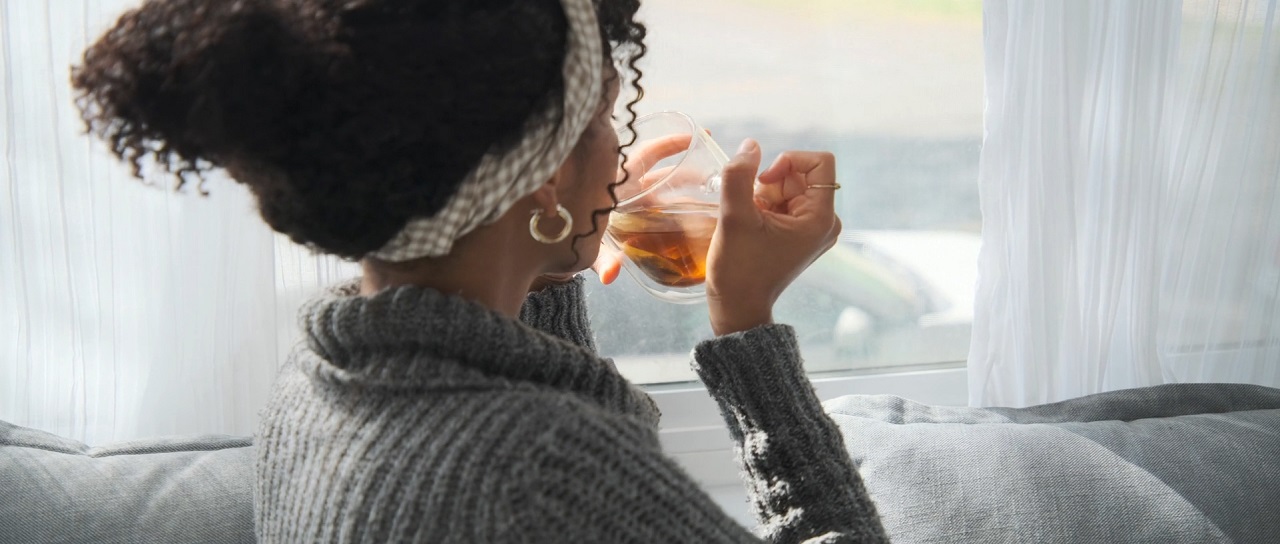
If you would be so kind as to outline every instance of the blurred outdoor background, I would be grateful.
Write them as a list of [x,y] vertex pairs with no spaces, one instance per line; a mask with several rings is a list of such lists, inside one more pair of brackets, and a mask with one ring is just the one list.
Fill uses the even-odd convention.
[[[840,184],[837,205],[845,230],[842,243],[802,278],[780,303],[776,319],[798,327],[809,371],[870,369],[963,363],[967,351],[980,226],[977,174],[982,131],[982,16],[980,0],[917,0],[889,2],[864,0],[645,0],[641,13],[649,31],[649,51],[640,64],[645,97],[638,107],[641,114],[673,109],[687,113],[709,130],[730,155],[744,137],[759,139],[768,161],[785,149],[827,150],[836,154]],[[710,334],[704,306],[672,306],[650,298],[625,277],[610,287],[592,289],[591,306],[602,353],[616,357],[623,372],[639,383],[692,380],[686,365],[689,348]]]

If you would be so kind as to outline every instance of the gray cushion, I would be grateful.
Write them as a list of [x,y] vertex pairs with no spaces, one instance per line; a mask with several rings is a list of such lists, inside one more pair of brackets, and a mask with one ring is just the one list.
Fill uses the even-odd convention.
[[1222,384],[1176,384],[1105,393],[1053,404],[1021,409],[932,407],[889,396],[849,396],[829,401],[825,406],[835,420],[895,543],[936,542],[1211,542],[1280,543],[1280,390],[1250,385]]
[[47,433],[0,422],[0,542],[182,543],[187,542],[254,543],[253,516],[253,453],[249,438],[221,436],[182,437],[130,442],[95,448]]

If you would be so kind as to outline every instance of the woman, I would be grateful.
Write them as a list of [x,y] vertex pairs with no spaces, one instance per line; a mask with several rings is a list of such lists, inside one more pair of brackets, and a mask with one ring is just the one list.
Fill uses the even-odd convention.
[[[637,0],[153,0],[124,16],[88,51],[73,77],[87,126],[137,169],[152,161],[174,173],[180,185],[220,168],[253,191],[265,222],[301,244],[362,262],[363,279],[313,300],[300,311],[307,341],[294,352],[264,413],[258,438],[257,531],[262,542],[742,542],[756,539],[727,516],[659,449],[655,404],[596,355],[584,308],[580,272],[596,261],[605,220],[613,206],[620,146],[609,119],[622,79],[614,65],[627,67],[638,80],[645,28],[634,20]],[[834,425],[823,413],[802,370],[793,329],[771,323],[771,306],[788,283],[833,243],[840,224],[833,214],[834,164],[828,153],[787,152],[756,179],[762,151],[747,140],[725,171],[721,219],[708,260],[708,300],[715,338],[696,346],[695,366],[726,414],[766,539],[775,542],[884,542],[883,530]],[[617,263],[606,257],[598,269],[615,275]],[[653,159],[641,150],[630,164]]]

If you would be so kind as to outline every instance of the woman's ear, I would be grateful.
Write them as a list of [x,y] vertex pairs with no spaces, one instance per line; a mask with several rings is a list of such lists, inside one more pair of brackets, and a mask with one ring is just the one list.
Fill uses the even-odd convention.
[[556,215],[559,202],[557,191],[557,183],[559,180],[559,172],[555,175],[530,195],[536,204],[537,207],[543,211],[543,215],[551,217]]

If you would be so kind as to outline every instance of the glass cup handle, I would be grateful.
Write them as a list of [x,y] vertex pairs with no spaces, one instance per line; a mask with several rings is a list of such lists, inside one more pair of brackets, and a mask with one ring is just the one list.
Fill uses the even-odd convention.
[[721,190],[722,182],[722,175],[717,173],[707,179],[707,180],[703,186],[703,191],[708,194],[718,192]]

